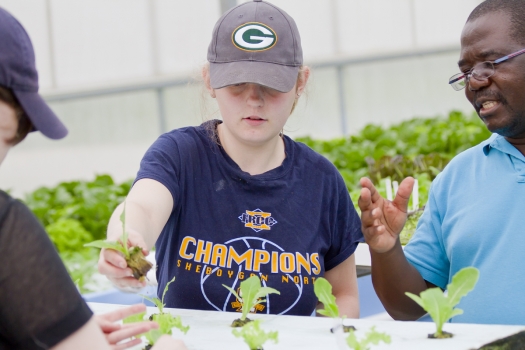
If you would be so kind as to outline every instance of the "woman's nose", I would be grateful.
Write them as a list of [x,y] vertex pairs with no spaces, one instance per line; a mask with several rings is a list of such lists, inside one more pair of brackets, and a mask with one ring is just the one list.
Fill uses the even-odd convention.
[[250,83],[247,87],[247,93],[248,101],[258,106],[261,105],[264,101],[262,87],[261,85]]

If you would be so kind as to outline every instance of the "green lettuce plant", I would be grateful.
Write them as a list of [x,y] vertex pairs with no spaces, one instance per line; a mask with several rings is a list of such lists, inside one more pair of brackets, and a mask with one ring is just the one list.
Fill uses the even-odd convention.
[[405,294],[412,299],[424,309],[432,318],[436,325],[436,333],[429,335],[429,338],[449,338],[453,336],[451,333],[443,332],[443,326],[446,321],[455,316],[463,314],[463,310],[454,307],[461,301],[459,300],[474,289],[479,277],[479,269],[472,267],[467,267],[458,271],[453,277],[451,283],[447,285],[447,294],[446,296],[440,288],[431,288],[421,292],[420,296],[407,292]]
[[346,316],[340,316],[339,310],[337,305],[335,296],[332,293],[332,287],[330,283],[324,277],[320,277],[315,280],[314,285],[314,292],[318,299],[323,305],[323,309],[318,309],[317,313],[322,314],[321,315],[333,318],[337,322],[337,326],[331,329],[332,332],[334,332],[336,328],[342,326],[345,333],[352,329],[355,330],[355,327],[351,326],[345,326],[342,324],[343,320]]
[[390,344],[391,340],[391,337],[385,333],[381,333],[376,331],[374,326],[366,333],[364,339],[358,340],[355,334],[354,330],[350,330],[347,339],[346,337],[347,345],[354,350],[366,350],[370,349],[369,344],[377,345],[381,342],[387,343],[385,344]]
[[234,320],[231,326],[234,327],[241,327],[245,324],[251,321],[251,320],[247,318],[248,313],[258,304],[261,303],[266,302],[266,299],[261,299],[269,294],[280,294],[280,292],[273,288],[261,286],[261,282],[258,276],[253,276],[240,283],[240,292],[239,294],[232,288],[223,284],[223,286],[229,290],[239,301],[241,304],[242,314],[240,319]]
[[135,246],[128,248],[128,236],[125,225],[125,205],[120,217],[123,227],[123,233],[121,237],[118,241],[99,240],[83,245],[86,247],[90,247],[112,249],[122,253],[128,265],[131,269],[134,277],[140,281],[144,281],[146,277],[147,272],[154,266],[148,261],[145,258],[141,247]]
[[[141,296],[155,304],[159,312],[150,316],[149,320],[157,322],[159,325],[159,329],[153,329],[146,333],[139,336],[138,337],[144,336],[148,344],[145,349],[148,349],[155,344],[160,337],[165,334],[172,335],[172,329],[177,328],[185,334],[191,328],[188,326],[184,326],[180,316],[174,317],[172,314],[164,312],[164,297],[168,290],[170,284],[175,281],[175,277],[167,283],[162,295],[162,300],[156,297],[152,298],[143,295]],[[124,320],[124,323],[131,323],[144,321],[145,313],[130,316]]]
[[256,321],[246,323],[242,328],[238,329],[232,329],[233,336],[243,338],[249,347],[250,350],[262,350],[263,346],[266,341],[271,340],[275,343],[279,342],[278,341],[278,332],[274,331],[266,332],[260,328],[260,320],[254,320]]
[[153,303],[158,308],[159,312],[159,314],[163,314],[164,312],[164,306],[165,308],[164,299],[165,295],[167,292],[171,283],[175,282],[175,277],[173,277],[173,279],[168,282],[165,287],[162,296],[161,300],[157,297],[150,298],[150,297],[144,295],[140,295],[144,298],[148,300]]

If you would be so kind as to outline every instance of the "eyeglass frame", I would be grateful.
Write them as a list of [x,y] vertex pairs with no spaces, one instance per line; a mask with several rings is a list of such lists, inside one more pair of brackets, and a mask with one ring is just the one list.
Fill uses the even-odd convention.
[[[480,80],[484,80],[489,78],[495,74],[495,66],[508,60],[512,58],[520,55],[525,53],[525,48],[520,50],[500,58],[493,61],[486,61],[476,64],[489,63],[493,66],[493,73],[489,76],[485,78],[481,79],[474,77],[476,79]],[[465,73],[458,73],[449,78],[449,86],[456,82],[462,79],[465,79],[465,86],[458,89],[454,88],[454,86],[450,86],[456,91],[459,91],[465,88],[470,79],[474,71],[474,67]]]

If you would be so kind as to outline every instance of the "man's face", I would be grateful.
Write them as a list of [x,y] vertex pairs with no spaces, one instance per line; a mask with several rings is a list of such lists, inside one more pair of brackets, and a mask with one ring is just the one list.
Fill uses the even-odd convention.
[[[481,81],[471,78],[465,90],[466,96],[490,131],[512,139],[525,138],[525,55],[521,55],[495,66],[495,72],[493,76]],[[525,48],[525,37],[522,43],[511,37],[510,25],[510,16],[504,12],[500,11],[488,14],[466,23],[461,36],[461,50],[459,67],[462,72],[467,72],[476,64],[486,61],[492,61]]]

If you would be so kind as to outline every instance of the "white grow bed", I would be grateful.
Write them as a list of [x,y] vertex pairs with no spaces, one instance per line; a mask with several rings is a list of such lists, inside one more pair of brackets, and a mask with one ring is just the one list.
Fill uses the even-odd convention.
[[[390,335],[392,340],[391,344],[372,345],[370,349],[437,350],[466,350],[475,349],[494,340],[525,330],[525,326],[458,324],[451,323],[444,326],[444,330],[454,334],[453,339],[427,339],[427,334],[435,332],[435,324],[426,322],[377,321],[361,319],[347,319],[344,324],[353,325],[357,328],[356,335],[360,340],[372,326],[376,326],[376,330]],[[279,316],[259,314],[261,315],[250,315],[250,318],[263,320],[262,327],[266,330],[278,331],[279,342],[276,344],[269,342],[264,345],[264,350],[281,349],[345,349],[338,346],[338,341],[335,335],[329,332],[334,320],[319,317]],[[180,315],[184,325],[189,325],[190,329],[186,335],[180,333],[177,329],[173,329],[174,337],[182,339],[190,350],[210,349],[248,350],[247,346],[242,339],[233,337],[230,325],[233,319],[238,318],[239,313],[177,309],[165,309],[175,315]],[[102,313],[124,307],[122,305],[95,303],[88,303],[95,313]],[[158,309],[149,307],[148,314],[153,313]],[[131,349],[140,349],[144,346],[138,346]]]

